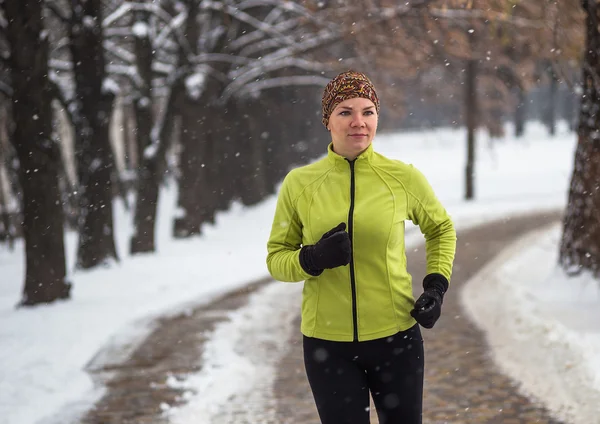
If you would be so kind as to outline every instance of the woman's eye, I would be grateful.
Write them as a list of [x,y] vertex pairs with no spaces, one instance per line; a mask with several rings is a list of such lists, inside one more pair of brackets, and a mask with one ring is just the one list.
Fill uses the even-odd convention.
[[349,115],[349,112],[347,111],[344,111],[340,112],[340,115],[344,115],[345,116]]
[[372,111],[366,111],[365,114],[368,115],[372,115],[375,113]]

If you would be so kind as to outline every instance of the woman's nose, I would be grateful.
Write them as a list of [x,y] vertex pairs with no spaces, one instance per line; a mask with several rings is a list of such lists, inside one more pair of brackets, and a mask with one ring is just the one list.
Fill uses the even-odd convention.
[[353,128],[354,127],[360,127],[364,126],[364,120],[363,120],[359,117],[355,118],[354,118],[351,124]]

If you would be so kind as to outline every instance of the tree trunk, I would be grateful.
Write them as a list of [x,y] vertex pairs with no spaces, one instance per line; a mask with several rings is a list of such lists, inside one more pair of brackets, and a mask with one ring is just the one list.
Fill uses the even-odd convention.
[[103,49],[102,12],[102,0],[72,0],[72,20],[70,28],[70,46],[74,69],[77,106],[75,123],[76,137],[76,155],[80,189],[80,234],[77,258],[77,267],[85,269],[101,265],[112,259],[118,260],[114,239],[113,228],[112,181],[113,163],[112,150],[109,140],[109,125],[114,95],[103,87],[106,77],[104,53]]
[[0,240],[7,240],[10,251],[14,250],[14,234],[11,222],[11,216],[9,208],[10,192],[10,181],[4,179],[8,179],[7,162],[8,152],[7,152],[9,140],[8,133],[8,128],[9,122],[8,111],[5,105],[0,105],[0,224],[2,229],[0,232]]
[[527,109],[526,98],[526,94],[524,90],[520,88],[517,88],[517,104],[515,108],[514,123],[515,121],[515,137],[522,137],[524,134],[526,118]]
[[[158,200],[159,188],[157,170],[157,152],[151,155],[146,154],[146,150],[152,143],[153,111],[152,82],[152,72],[153,52],[148,30],[144,33],[137,32],[135,39],[135,48],[138,72],[143,82],[138,97],[134,103],[136,124],[138,168],[137,183],[137,191],[134,222],[135,230],[130,243],[130,250],[132,254],[144,252],[155,252],[155,234],[156,208]],[[148,15],[144,13],[138,17],[140,25],[148,28]]]
[[14,144],[20,163],[20,181],[23,193],[23,227],[26,255],[26,271],[22,305],[31,305],[69,298],[71,285],[66,281],[66,272],[63,225],[63,214],[58,183],[58,171],[61,159],[58,147],[51,137],[52,128],[51,121],[51,96],[48,78],[48,40],[43,27],[42,14],[42,3],[36,0],[2,2],[3,13],[7,22],[6,35],[11,51],[10,61],[13,96],[12,112],[15,125],[11,139]]
[[598,30],[599,8],[596,2],[582,1],[586,14],[586,40],[585,55],[582,72],[583,86],[579,115],[578,144],[575,155],[574,168],[571,181],[560,249],[559,263],[569,274],[578,274],[584,271],[591,271],[596,278],[600,277],[600,201],[598,185],[600,178],[600,112],[600,89],[596,80],[600,74],[600,34]]
[[575,111],[577,107],[577,100],[575,92],[570,88],[565,94],[563,101],[562,109],[564,118],[568,126],[569,131],[574,132],[576,129],[576,116]]
[[[214,103],[222,87],[220,82],[212,80],[204,83],[202,87],[197,87],[201,95],[187,89],[185,84],[180,90],[176,98],[176,106],[181,126],[179,163],[180,173],[178,192],[178,208],[181,214],[174,219],[173,230],[174,237],[183,238],[200,234],[202,222],[214,222],[215,203],[214,199],[218,195],[217,190],[221,182],[217,179],[209,179],[220,165],[213,160],[215,146],[211,143],[219,136],[212,131],[221,132],[220,124],[222,120]],[[200,29],[196,20],[199,2],[192,0],[187,0],[188,18],[186,22],[185,34],[192,52],[196,52]],[[187,53],[180,51],[180,65],[187,65]],[[214,64],[216,70],[225,72],[224,64]],[[214,47],[214,52],[219,51],[221,45],[227,42],[226,38]],[[189,73],[185,78],[197,78]],[[226,140],[219,140],[220,144]]]
[[[214,203],[210,200],[215,197],[211,192],[213,187],[209,185],[210,179],[208,178],[212,168],[218,167],[220,165],[210,160],[210,142],[215,138],[210,130],[218,130],[219,120],[216,116],[212,119],[213,106],[208,104],[208,96],[203,95],[199,101],[190,98],[188,93],[182,93],[178,107],[182,129],[181,133],[180,172],[178,205],[181,215],[174,220],[174,236],[180,238],[201,234],[201,223],[214,220]],[[220,185],[220,181],[213,180],[213,184]]]
[[262,101],[260,102],[249,102],[243,105],[246,110],[244,123],[247,135],[245,139],[240,139],[240,145],[243,150],[243,154],[242,161],[244,169],[244,176],[241,182],[242,189],[240,193],[241,200],[244,205],[255,205],[264,199],[268,193],[267,186],[265,166],[264,145],[266,141],[261,135],[261,129],[267,128],[267,123],[264,117],[265,115]]
[[548,70],[550,78],[549,93],[549,97],[548,101],[546,105],[546,125],[547,125],[549,134],[553,137],[556,133],[556,100],[558,88],[558,78],[552,66],[553,65],[549,65],[549,70]]
[[465,172],[466,181],[465,199],[470,200],[474,198],[474,180],[475,158],[475,134],[477,127],[477,105],[476,90],[477,64],[477,60],[469,60],[466,67],[465,96],[465,100],[467,136],[467,160]]

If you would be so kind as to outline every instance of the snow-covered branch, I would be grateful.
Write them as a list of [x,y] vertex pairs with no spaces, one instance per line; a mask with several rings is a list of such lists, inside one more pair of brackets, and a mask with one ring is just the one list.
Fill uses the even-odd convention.
[[276,7],[272,9],[271,10],[263,20],[263,22],[267,23],[268,24],[272,24],[276,22],[284,13],[283,9],[278,7]]
[[104,40],[103,45],[104,49],[108,52],[112,54],[116,57],[126,62],[131,64],[135,63],[136,58],[134,53],[133,53],[113,42],[109,40]]
[[487,11],[474,9],[467,10],[461,9],[429,9],[429,12],[433,17],[458,20],[469,19],[485,19],[504,22],[522,28],[543,29],[547,25],[544,21],[531,19],[515,16],[505,13],[488,10]]
[[329,81],[329,79],[318,75],[311,76],[295,76],[277,77],[259,81],[247,84],[240,90],[240,94],[245,94],[272,88],[280,87],[313,85],[320,86],[325,86]]
[[70,23],[70,16],[64,13],[64,12],[60,7],[59,5],[52,1],[46,1],[44,4],[61,22],[66,23]]
[[136,87],[142,87],[145,83],[137,71],[137,67],[132,65],[107,64],[107,73],[114,75],[119,75],[127,77]]
[[102,25],[106,28],[110,26],[115,22],[123,18],[126,14],[132,10],[133,6],[132,2],[124,2],[115,10],[109,15],[104,18]]
[[62,60],[56,59],[52,59],[52,58],[48,60],[48,64],[50,68],[54,70],[67,71],[72,71],[73,69],[73,65],[71,61]]
[[[284,47],[263,57],[260,61],[261,63],[270,63],[270,67],[276,66],[275,63],[284,58],[293,58],[297,55],[315,48],[320,47],[329,42],[338,40],[342,37],[340,33],[328,31],[321,31],[314,36],[306,39],[292,46]],[[231,70],[230,75],[231,79],[235,80],[239,80],[244,73],[252,72],[253,76],[250,79],[254,78],[261,73],[254,75],[256,69],[250,71],[246,68],[242,68],[235,70]],[[281,69],[281,66],[272,69]],[[248,81],[245,80],[242,84]]]
[[156,72],[161,74],[168,75],[174,72],[176,68],[174,65],[161,62],[154,60],[152,64],[152,71]]
[[[257,30],[246,34],[242,35],[234,40],[229,44],[230,49],[235,50],[242,48],[247,45],[254,42],[259,41],[266,35],[262,32]],[[292,18],[285,21],[279,23],[273,26],[274,29],[279,32],[287,32],[298,26],[301,22],[300,18]]]
[[132,30],[130,26],[125,26],[127,27],[110,27],[105,29],[103,33],[105,37],[105,38],[120,37],[128,37],[133,35]]
[[145,11],[151,13],[159,18],[167,24],[172,20],[172,16],[159,6],[161,5],[154,3],[145,3],[125,2],[103,20],[102,24],[104,28],[107,28],[125,16],[131,11]]
[[159,4],[153,3],[145,3],[125,2],[103,20],[103,26],[109,36],[122,35],[131,35],[140,36],[141,32],[145,32],[148,28],[141,25],[125,28],[123,27],[111,29],[110,26],[124,17],[130,12],[135,11],[145,11],[150,13],[155,17],[163,21],[166,25],[165,29],[155,37],[156,43],[155,49],[160,48],[171,33],[174,33],[179,44],[188,55],[192,51],[188,41],[183,33],[180,26],[185,19],[186,12],[182,12],[174,17],[161,8]]
[[227,86],[223,92],[223,101],[227,101],[232,96],[244,88],[248,84],[266,73],[283,69],[293,67],[313,72],[318,72],[329,71],[331,67],[318,62],[314,62],[294,57],[289,57],[276,60],[267,60],[263,59],[257,60],[248,66],[232,72],[237,75],[231,78],[231,83]]
[[52,44],[51,48],[51,52],[56,52],[61,49],[69,46],[70,40],[68,37],[63,37],[55,43]]
[[229,63],[237,65],[247,65],[253,60],[246,57],[229,55],[220,53],[201,53],[193,58],[193,63],[200,64],[210,62],[222,62]]
[[201,3],[204,8],[220,12],[225,12],[233,18],[245,23],[265,33],[281,40],[283,44],[289,45],[294,44],[295,40],[278,31],[272,26],[264,22],[259,20],[244,12],[239,8],[233,7],[229,5],[226,5],[220,2],[215,2],[210,0],[206,0]]
[[280,43],[276,40],[272,39],[267,39],[259,42],[254,43],[244,48],[240,51],[240,55],[247,57],[255,55],[258,53],[263,51],[280,47]]
[[164,44],[168,37],[174,30],[178,29],[182,26],[185,21],[187,17],[187,11],[179,14],[174,17],[162,30],[158,35],[154,41],[154,48],[157,49],[161,48],[163,44]]

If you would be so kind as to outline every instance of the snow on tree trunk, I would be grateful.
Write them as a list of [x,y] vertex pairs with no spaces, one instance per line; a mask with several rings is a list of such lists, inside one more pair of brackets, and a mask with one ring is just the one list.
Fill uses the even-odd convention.
[[109,139],[109,122],[115,94],[103,87],[106,77],[103,46],[102,15],[102,2],[98,0],[72,0],[72,19],[70,29],[70,44],[72,59],[74,66],[77,112],[74,124],[76,133],[76,154],[79,183],[80,208],[79,231],[79,243],[77,255],[77,267],[85,269],[94,267],[113,259],[118,260],[115,246],[113,230],[112,182],[113,162],[112,151]]
[[570,274],[577,274],[586,270],[592,272],[596,277],[600,277],[600,196],[600,59],[600,33],[598,29],[598,23],[600,7],[594,2],[582,1],[583,7],[587,14],[586,21],[586,43],[582,74],[582,94],[579,115],[578,142],[576,151],[567,207],[564,219],[559,261],[560,265]]
[[6,35],[11,51],[9,62],[13,90],[12,109],[15,126],[11,139],[14,144],[20,164],[20,180],[22,191],[23,232],[25,241],[26,271],[22,305],[31,305],[69,298],[71,285],[66,281],[66,273],[62,208],[58,182],[58,171],[61,159],[57,144],[51,138],[51,97],[48,76],[48,41],[42,18],[42,3],[36,0],[2,2],[4,16],[7,22]]

